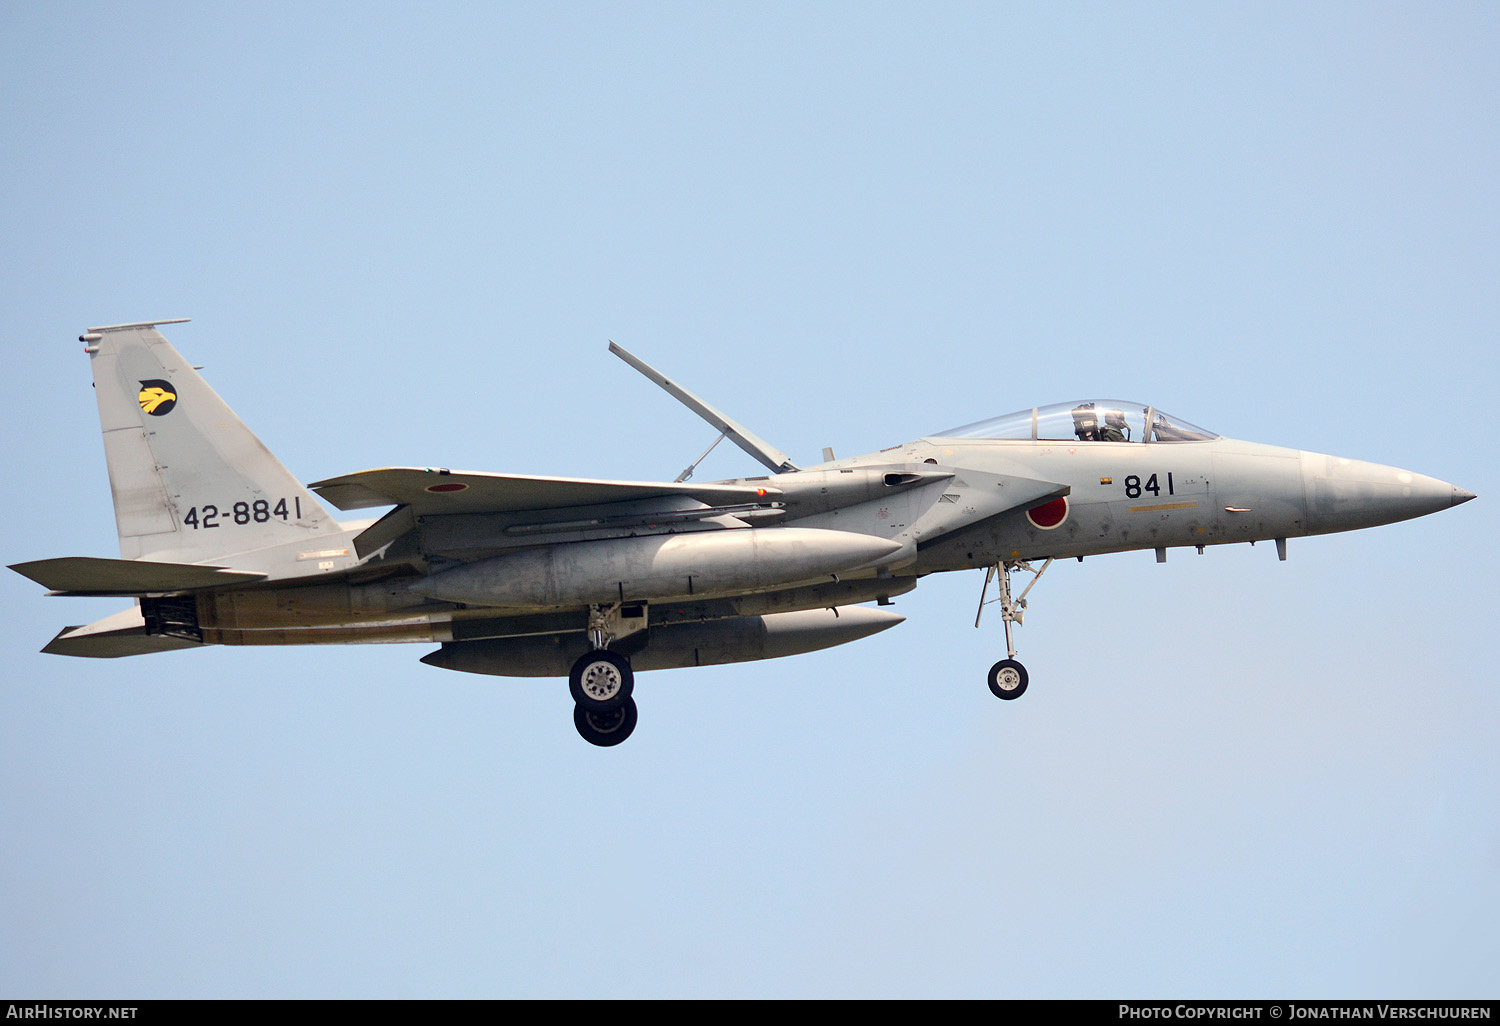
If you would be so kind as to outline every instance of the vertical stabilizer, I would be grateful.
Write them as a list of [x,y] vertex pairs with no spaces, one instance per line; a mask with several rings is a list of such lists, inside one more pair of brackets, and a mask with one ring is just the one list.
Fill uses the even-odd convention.
[[91,359],[122,557],[194,563],[341,530],[316,499],[298,482],[155,328],[178,320],[90,328],[81,338]]

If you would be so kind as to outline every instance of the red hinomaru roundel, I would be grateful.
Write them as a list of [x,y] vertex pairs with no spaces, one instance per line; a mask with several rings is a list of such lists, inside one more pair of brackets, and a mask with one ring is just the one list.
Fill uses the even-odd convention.
[[1046,503],[1029,509],[1026,514],[1028,520],[1036,527],[1045,530],[1053,529],[1059,526],[1066,520],[1068,513],[1068,504],[1065,496],[1061,496]]

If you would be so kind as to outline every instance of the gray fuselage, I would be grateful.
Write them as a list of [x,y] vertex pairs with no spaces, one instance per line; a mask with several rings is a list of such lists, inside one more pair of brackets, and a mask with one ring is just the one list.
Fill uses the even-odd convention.
[[[839,510],[789,522],[859,531],[897,540],[916,532],[915,560],[903,570],[923,574],[1048,557],[1066,558],[1132,550],[1247,542],[1343,531],[1400,521],[1440,510],[1471,498],[1470,493],[1439,480],[1388,466],[1226,438],[1173,442],[1133,442],[929,437],[891,449],[809,469],[824,472],[875,468],[952,472],[952,478]],[[986,518],[984,505],[1001,481],[1020,478],[1064,483],[1071,489],[1062,503],[1011,509]],[[786,475],[772,479],[779,487],[788,483]]]

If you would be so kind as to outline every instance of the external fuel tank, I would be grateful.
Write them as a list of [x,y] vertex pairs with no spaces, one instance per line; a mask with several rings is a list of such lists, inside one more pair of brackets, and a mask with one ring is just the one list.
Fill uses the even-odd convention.
[[790,586],[869,564],[900,551],[898,543],[851,532],[804,528],[742,528],[542,546],[471,563],[428,576],[410,586],[412,592],[427,598],[476,606],[536,608],[737,594]]

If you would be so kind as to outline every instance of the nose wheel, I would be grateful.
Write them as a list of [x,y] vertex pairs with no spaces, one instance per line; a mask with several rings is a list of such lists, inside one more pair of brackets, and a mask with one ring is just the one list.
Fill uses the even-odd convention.
[[[994,695],[1003,700],[1013,700],[1020,697],[1027,689],[1029,678],[1025,667],[1014,658],[1017,654],[1013,639],[1013,625],[1020,625],[1023,621],[1027,594],[1054,561],[1049,557],[1039,570],[1024,561],[1002,562],[988,568],[975,622],[977,629],[986,604],[999,603],[1006,642],[1008,657],[994,664],[988,673],[988,686]],[[1013,599],[1010,575],[1017,570],[1025,570],[1034,576],[1021,594]],[[991,581],[998,577],[998,593],[997,599],[986,601],[987,590]]]
[[1024,694],[1028,684],[1028,673],[1022,664],[1012,659],[1004,659],[993,665],[988,674],[988,684],[991,691],[995,696],[1003,700],[1014,700]]

